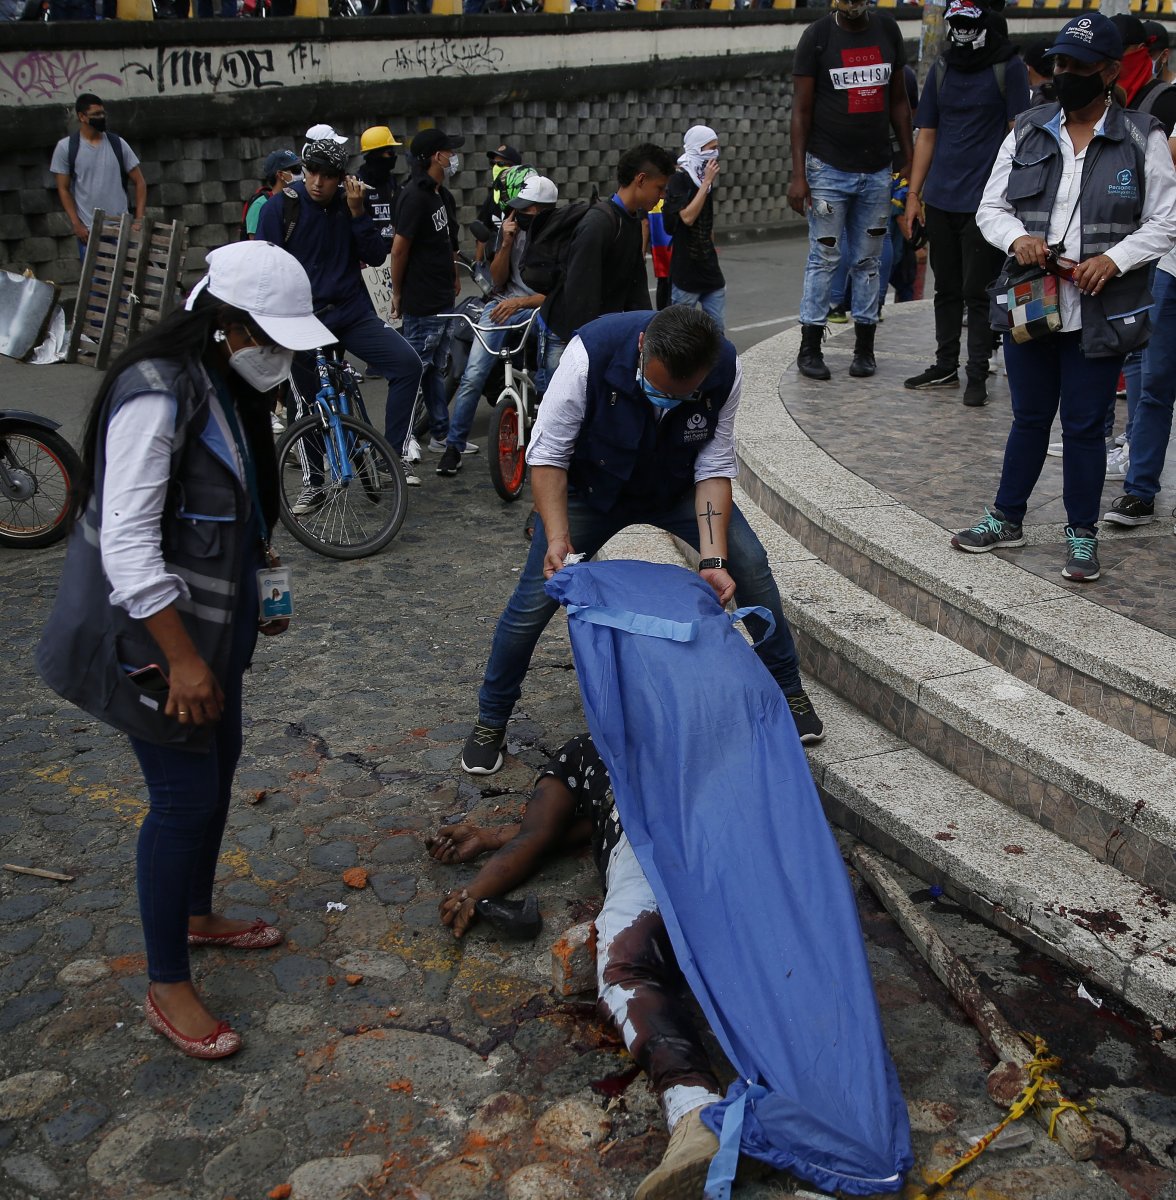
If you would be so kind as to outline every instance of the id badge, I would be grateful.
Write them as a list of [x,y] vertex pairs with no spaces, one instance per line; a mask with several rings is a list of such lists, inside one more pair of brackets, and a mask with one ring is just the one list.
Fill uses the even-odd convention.
[[257,573],[260,618],[264,621],[293,617],[293,609],[290,568],[285,566],[275,566],[259,569]]

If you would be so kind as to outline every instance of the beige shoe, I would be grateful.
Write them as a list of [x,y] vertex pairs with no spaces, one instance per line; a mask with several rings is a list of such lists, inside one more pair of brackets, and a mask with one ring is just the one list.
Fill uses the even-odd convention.
[[702,1107],[681,1118],[670,1137],[667,1149],[658,1167],[645,1178],[635,1193],[633,1200],[701,1200],[710,1164],[719,1147],[718,1138],[701,1122]]

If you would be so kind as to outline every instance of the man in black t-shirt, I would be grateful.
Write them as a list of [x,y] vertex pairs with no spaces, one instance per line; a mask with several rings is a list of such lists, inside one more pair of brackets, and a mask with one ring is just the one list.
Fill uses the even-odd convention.
[[641,1183],[634,1198],[698,1194],[697,1185],[718,1148],[718,1140],[701,1121],[702,1110],[722,1097],[697,1027],[683,999],[687,989],[655,897],[622,828],[607,769],[590,736],[581,735],[560,746],[539,776],[520,824],[486,828],[464,823],[442,827],[427,844],[435,860],[456,866],[489,851],[492,855],[465,887],[440,901],[441,920],[461,938],[479,914],[478,901],[502,896],[531,877],[549,854],[589,841],[605,892],[604,906],[596,919],[598,1006],[601,1016],[615,1024],[635,1062],[645,1070],[661,1102],[671,1139],[660,1165]]
[[865,0],[833,0],[833,13],[812,23],[801,37],[794,59],[794,90],[791,127],[792,177],[788,190],[789,206],[809,220],[810,249],[801,304],[802,344],[797,362],[802,375],[823,381],[832,377],[820,351],[834,277],[840,260],[842,235],[851,266],[855,347],[849,374],[863,378],[876,372],[873,345],[878,316],[880,259],[889,221],[891,177],[891,128],[898,140],[904,175],[909,175],[912,154],[911,113],[903,76],[905,52],[900,29],[891,16],[869,8]]
[[684,138],[684,154],[678,158],[679,168],[669,181],[663,206],[663,225],[672,238],[671,293],[673,304],[701,307],[723,329],[725,322],[725,280],[719,265],[713,237],[713,187],[719,172],[719,142],[715,130],[697,124],[689,129]]
[[424,368],[421,385],[430,420],[433,439],[444,443],[448,432],[448,406],[442,373],[449,347],[449,320],[437,314],[452,311],[461,287],[455,260],[458,248],[455,199],[442,181],[455,175],[461,163],[456,151],[465,141],[435,128],[419,132],[410,145],[411,177],[401,190],[394,218],[395,234],[392,245],[393,317],[403,317],[402,334],[420,357]]

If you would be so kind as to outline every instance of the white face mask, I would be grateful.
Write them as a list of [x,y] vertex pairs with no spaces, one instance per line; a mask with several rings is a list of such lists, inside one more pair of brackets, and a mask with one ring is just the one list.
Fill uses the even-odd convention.
[[247,383],[258,391],[269,392],[290,376],[294,358],[294,351],[275,346],[248,346],[231,353],[228,365]]
[[445,169],[445,173],[448,178],[452,178],[457,174],[460,169],[461,164],[460,155],[456,154],[452,154],[448,163]]
[[720,155],[720,151],[718,147],[710,149],[704,149],[699,151],[699,157],[705,161],[717,160]]

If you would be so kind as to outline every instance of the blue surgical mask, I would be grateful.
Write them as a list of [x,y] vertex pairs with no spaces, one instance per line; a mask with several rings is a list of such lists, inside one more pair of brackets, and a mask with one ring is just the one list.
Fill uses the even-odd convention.
[[668,411],[677,407],[682,403],[680,399],[668,396],[655,387],[642,377],[642,387],[648,400],[657,408]]

